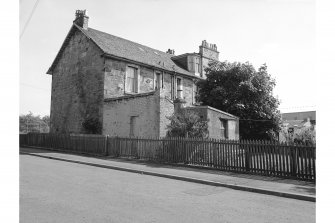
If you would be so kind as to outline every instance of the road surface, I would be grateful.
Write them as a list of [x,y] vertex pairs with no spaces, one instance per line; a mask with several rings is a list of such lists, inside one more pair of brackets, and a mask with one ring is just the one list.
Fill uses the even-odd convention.
[[274,222],[278,223],[289,222],[315,222],[315,203],[267,195],[234,190],[226,188],[210,186],[187,182],[102,168],[24,155],[20,155],[20,222],[36,223],[44,222],[139,222],[245,222]]

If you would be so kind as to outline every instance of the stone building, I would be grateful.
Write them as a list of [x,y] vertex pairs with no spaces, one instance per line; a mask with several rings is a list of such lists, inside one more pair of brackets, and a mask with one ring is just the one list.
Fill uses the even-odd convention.
[[[196,94],[196,88],[195,81],[205,77],[204,68],[210,60],[219,60],[219,53],[215,44],[209,44],[204,40],[199,47],[199,53],[188,53],[180,55],[174,55],[174,49],[164,52],[118,37],[88,27],[88,17],[85,11],[77,10],[75,19],[57,55],[47,73],[52,76],[51,110],[50,114],[51,124],[51,133],[88,133],[84,123],[95,123],[96,133],[119,136],[162,137],[166,135],[167,116],[172,115],[176,107],[175,98],[184,99],[183,109],[190,108],[200,113],[206,110],[206,114],[217,114],[208,116],[214,133],[209,137],[238,139],[238,118],[218,110],[207,107],[197,107],[195,98]],[[230,133],[218,135],[225,127]]]

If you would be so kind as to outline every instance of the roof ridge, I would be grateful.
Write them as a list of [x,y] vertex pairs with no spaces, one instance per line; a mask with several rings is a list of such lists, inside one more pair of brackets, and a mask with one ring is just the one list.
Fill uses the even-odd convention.
[[118,38],[122,40],[127,41],[131,43],[133,43],[137,45],[141,46],[145,48],[148,48],[154,51],[157,51],[164,54],[165,55],[169,57],[175,56],[176,55],[169,54],[163,51],[152,48],[147,46],[140,43],[135,42],[121,37],[108,33],[103,31],[88,27],[88,30],[96,31],[112,36]]

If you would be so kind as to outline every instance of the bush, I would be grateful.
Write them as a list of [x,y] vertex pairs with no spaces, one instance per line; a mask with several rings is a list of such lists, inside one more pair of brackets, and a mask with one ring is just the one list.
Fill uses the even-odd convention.
[[168,131],[167,133],[167,137],[186,137],[207,138],[208,136],[208,120],[202,120],[199,115],[192,111],[186,110],[181,110],[180,112],[176,113],[169,117],[166,117],[171,121],[170,123],[167,127]]
[[315,146],[316,144],[316,133],[314,128],[310,127],[303,127],[303,128],[295,130],[295,132],[293,133],[289,133],[288,130],[283,130],[283,134],[286,141],[286,142],[291,143],[303,143],[308,145]]
[[91,118],[86,118],[82,125],[85,130],[85,133],[90,134],[99,134],[101,133],[102,125],[98,118],[93,118],[89,117]]

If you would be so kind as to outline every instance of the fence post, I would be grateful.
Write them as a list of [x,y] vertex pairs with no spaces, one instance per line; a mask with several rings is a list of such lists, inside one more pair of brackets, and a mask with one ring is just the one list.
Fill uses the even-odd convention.
[[108,156],[108,135],[106,135],[105,138],[105,156]]
[[295,177],[296,177],[297,173],[296,175],[296,163],[297,165],[296,158],[296,148],[294,146],[290,146],[291,158],[292,163],[291,164],[291,172],[292,170],[291,175]]
[[244,143],[247,141],[242,140],[241,143],[244,148],[245,154],[245,164],[246,172],[249,172],[250,171],[249,164],[249,148],[248,143]]

